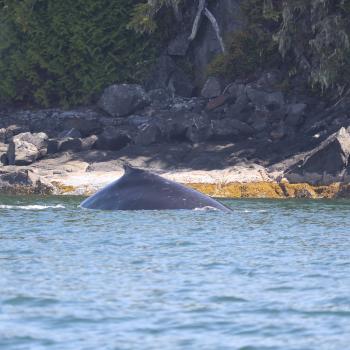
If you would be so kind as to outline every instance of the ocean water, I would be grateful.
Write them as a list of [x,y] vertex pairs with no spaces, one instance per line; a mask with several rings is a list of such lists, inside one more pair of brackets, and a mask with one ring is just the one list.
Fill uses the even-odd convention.
[[225,202],[234,209],[231,214],[212,211],[177,211],[103,212],[78,209],[80,198],[44,198],[34,197],[20,198],[0,197],[0,350],[59,350],[176,349],[239,349],[244,350],[291,349],[344,350],[350,348],[350,201],[302,201],[236,200]]

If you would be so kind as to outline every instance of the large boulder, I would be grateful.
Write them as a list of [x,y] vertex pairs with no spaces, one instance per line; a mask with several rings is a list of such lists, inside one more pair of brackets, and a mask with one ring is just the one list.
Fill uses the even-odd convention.
[[110,115],[114,117],[121,117],[129,115],[137,110],[142,108],[149,104],[149,99],[146,93],[143,88],[139,85],[133,84],[115,84],[106,88],[101,97],[98,103],[99,107]]
[[210,138],[212,130],[211,129],[211,124],[209,119],[206,115],[202,114],[203,115],[197,115],[193,116],[192,121],[189,126],[187,130],[186,135],[187,139],[193,143],[195,143],[204,142]]
[[316,184],[328,184],[334,182],[348,182],[350,179],[349,175],[350,167],[349,157],[350,155],[350,135],[349,130],[342,128],[338,131],[330,136],[317,147],[306,155],[303,161],[292,166],[286,171],[285,177],[291,182],[306,182]]
[[39,133],[33,134],[28,132],[15,135],[10,143],[8,148],[7,155],[8,161],[10,165],[28,165],[32,163],[41,158],[47,154],[48,136],[44,133]]
[[9,145],[7,153],[7,157],[9,165],[17,165],[21,166],[28,165],[34,162],[38,159],[38,155],[39,153],[37,148],[32,144],[26,141],[14,140]]

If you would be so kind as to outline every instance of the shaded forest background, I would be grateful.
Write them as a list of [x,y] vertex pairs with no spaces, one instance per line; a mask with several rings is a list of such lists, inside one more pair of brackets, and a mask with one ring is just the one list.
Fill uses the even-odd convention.
[[[138,1],[134,0],[66,0],[62,1],[48,0],[0,0],[0,103],[23,106],[68,106],[93,103],[107,85],[117,82],[143,82],[150,68],[162,51],[167,42],[176,35],[178,30],[188,18],[183,16],[189,8],[198,6],[197,1],[163,0]],[[350,77],[350,0],[242,0],[240,5],[245,27],[233,33],[224,33],[225,53],[218,54],[207,67],[207,75],[220,76],[228,82],[237,79],[246,79],[257,71],[273,68],[282,69],[285,78],[280,88],[287,91],[298,86],[299,91],[305,91],[335,99],[348,93]],[[191,75],[191,62],[181,62]],[[210,0],[208,6],[216,0]]]

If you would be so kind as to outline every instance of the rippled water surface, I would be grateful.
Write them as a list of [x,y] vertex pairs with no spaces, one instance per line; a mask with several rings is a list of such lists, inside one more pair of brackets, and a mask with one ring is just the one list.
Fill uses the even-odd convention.
[[101,212],[78,209],[79,198],[12,198],[0,197],[0,350],[60,349],[71,350],[153,349],[293,349],[342,350],[350,348],[350,201],[287,201],[239,200],[226,202],[235,210],[231,214],[209,211],[119,212]]

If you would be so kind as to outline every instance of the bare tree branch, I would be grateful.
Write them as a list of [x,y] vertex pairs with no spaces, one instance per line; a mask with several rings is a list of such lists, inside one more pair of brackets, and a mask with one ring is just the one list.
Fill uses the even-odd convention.
[[205,16],[209,19],[216,34],[218,41],[219,41],[222,52],[225,53],[225,46],[222,37],[220,33],[220,29],[216,19],[214,15],[207,9],[209,8],[205,8],[204,11]]
[[192,42],[195,38],[197,34],[199,28],[199,24],[204,10],[206,5],[206,0],[199,0],[198,8],[197,11],[196,16],[193,23],[192,30],[191,34],[188,39]]

